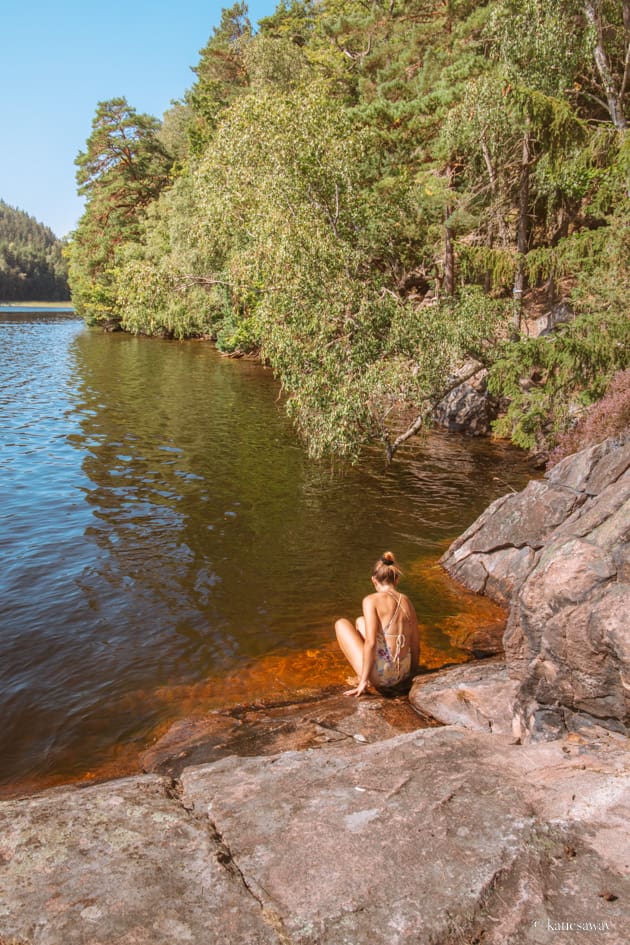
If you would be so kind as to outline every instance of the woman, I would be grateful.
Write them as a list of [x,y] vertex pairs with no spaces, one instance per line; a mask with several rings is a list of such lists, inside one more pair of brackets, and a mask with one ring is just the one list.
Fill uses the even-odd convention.
[[367,690],[369,682],[377,689],[388,689],[411,676],[418,666],[419,638],[417,619],[413,605],[407,596],[397,591],[397,585],[401,572],[392,552],[385,552],[375,563],[371,578],[375,591],[363,599],[363,616],[358,618],[354,627],[347,618],[336,620],[335,631],[342,651],[359,677],[358,687],[345,692],[349,696],[359,696]]

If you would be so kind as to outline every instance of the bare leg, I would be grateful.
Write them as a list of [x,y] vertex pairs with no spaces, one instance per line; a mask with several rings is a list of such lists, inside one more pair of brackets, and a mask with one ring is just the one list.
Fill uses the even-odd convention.
[[359,632],[347,618],[339,618],[335,624],[335,631],[339,645],[344,655],[356,673],[360,678],[363,665],[363,648],[364,640]]

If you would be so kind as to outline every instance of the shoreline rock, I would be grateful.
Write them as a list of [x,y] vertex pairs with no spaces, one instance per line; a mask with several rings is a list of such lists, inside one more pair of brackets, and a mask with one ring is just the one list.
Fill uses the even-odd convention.
[[513,732],[520,739],[551,739],[590,722],[630,735],[630,632],[627,627],[630,610],[630,437],[608,440],[564,459],[541,481],[531,482],[523,492],[498,499],[449,549],[441,561],[447,571],[466,586],[511,606],[503,641],[509,677],[518,684],[513,701]]
[[[346,744],[246,758],[232,755],[209,764],[186,767],[179,779],[146,775],[84,788],[61,789],[0,805],[0,936],[31,945],[164,945],[229,941],[235,945],[429,945],[481,941],[486,945],[527,945],[548,941],[550,923],[587,922],[607,931],[606,942],[622,945],[630,936],[627,817],[630,813],[630,755],[618,747],[626,739],[604,731],[588,743],[583,737],[519,747],[502,735],[476,734],[454,725],[401,734],[374,744],[359,744],[350,756]],[[575,938],[558,934],[553,940],[567,943]]]
[[410,704],[423,715],[430,716],[445,725],[459,725],[476,732],[507,735],[512,734],[512,717],[511,706],[518,684],[510,678],[504,659],[497,659],[496,657],[468,663],[431,674],[415,677],[409,696]]
[[142,753],[140,761],[144,773],[166,774],[177,778],[186,767],[217,761],[227,756],[258,757],[289,751],[299,751],[345,744],[350,752],[358,745],[382,741],[404,732],[413,731],[439,723],[419,716],[405,696],[385,697],[372,693],[369,698],[358,700],[348,698],[336,691],[303,701],[257,706],[246,706],[216,711],[197,719],[184,719],[173,724],[164,735]]

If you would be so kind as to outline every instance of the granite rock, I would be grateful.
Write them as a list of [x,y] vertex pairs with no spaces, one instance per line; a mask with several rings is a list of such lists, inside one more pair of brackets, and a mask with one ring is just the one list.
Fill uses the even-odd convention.
[[0,804],[0,937],[31,945],[165,945],[208,942],[246,942],[255,945],[275,945],[277,939],[264,916],[260,905],[249,893],[237,871],[225,868],[222,844],[208,824],[200,824],[168,794],[168,782],[152,775],[80,789],[57,790],[32,798]]
[[424,716],[429,716],[444,724],[456,724],[475,731],[490,733],[507,734],[512,733],[512,703],[518,684],[508,676],[504,661],[483,660],[431,674],[416,677],[409,695],[410,704]]
[[0,804],[0,941],[16,941],[23,945],[156,945],[176,943],[248,945],[447,945],[482,941],[491,945],[544,945],[553,927],[553,942],[574,943],[576,934],[561,929],[562,922],[589,922],[612,945],[629,941],[630,847],[626,825],[630,810],[630,760],[626,739],[601,729],[587,739],[575,733],[552,743],[516,745],[506,736],[481,734],[450,726],[410,732],[350,750],[349,743],[259,757],[227,757],[209,764],[185,768],[179,779],[149,775],[82,788],[56,791]]
[[613,730],[630,732],[630,582],[630,438],[610,439],[564,459],[541,481],[532,482],[520,493],[499,498],[450,548],[441,561],[450,574],[469,587],[510,606],[503,642],[508,673],[515,683],[513,731],[521,739],[551,739],[575,727],[573,716],[589,716]]
[[178,776],[184,768],[217,760],[227,755],[256,756],[330,746],[344,742],[350,751],[358,745],[386,739],[402,732],[412,731],[430,724],[421,720],[411,707],[406,696],[384,697],[373,692],[360,700],[348,698],[337,692],[302,701],[268,705],[246,706],[216,711],[198,718],[188,718],[177,721],[141,755],[143,771]]
[[496,417],[496,403],[485,390],[481,391],[467,383],[463,383],[451,391],[438,405],[435,412],[435,419],[438,424],[453,432],[462,432],[472,436],[481,436],[488,435],[491,431],[491,423]]

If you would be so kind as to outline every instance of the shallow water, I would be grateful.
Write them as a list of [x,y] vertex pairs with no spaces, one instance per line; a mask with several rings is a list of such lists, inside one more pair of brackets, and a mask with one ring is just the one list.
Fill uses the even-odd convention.
[[308,461],[285,416],[272,375],[255,363],[222,359],[207,343],[169,342],[89,331],[77,319],[0,315],[0,546],[3,564],[0,579],[0,782],[11,785],[77,776],[112,758],[137,752],[155,728],[183,714],[234,701],[284,696],[343,680],[348,672],[332,644],[334,616],[358,614],[374,558],[387,547],[395,551],[405,570],[404,590],[414,599],[421,623],[425,666],[463,659],[446,632],[461,620],[486,618],[488,604],[472,603],[442,576],[435,563],[441,552],[495,497],[523,486],[532,475],[522,454],[502,444],[437,434],[411,447],[386,469],[380,452],[341,476]]

